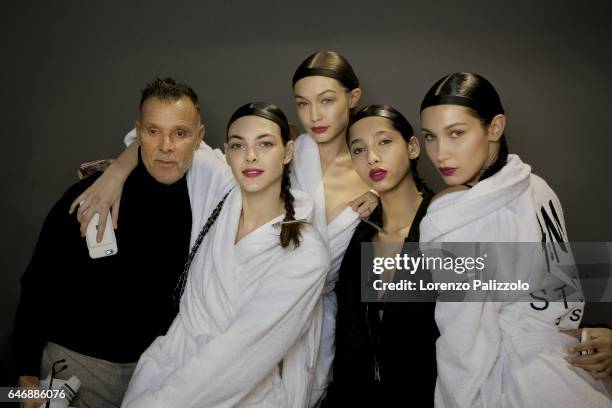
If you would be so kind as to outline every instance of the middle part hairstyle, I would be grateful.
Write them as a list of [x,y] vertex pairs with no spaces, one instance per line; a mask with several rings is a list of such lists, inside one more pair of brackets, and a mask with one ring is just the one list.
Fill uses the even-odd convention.
[[[491,83],[484,77],[476,73],[457,72],[445,76],[436,82],[429,90],[422,101],[420,111],[432,106],[446,104],[463,106],[484,125],[488,125],[496,115],[505,113],[499,95]],[[499,139],[500,145],[498,156],[493,164],[485,170],[479,181],[483,180],[497,173],[507,163],[508,149],[505,134]]]
[[[350,128],[358,121],[368,117],[381,117],[389,120],[395,130],[399,132],[404,140],[409,144],[410,138],[414,136],[414,132],[412,127],[406,118],[396,109],[388,105],[368,105],[363,108],[353,115],[349,123],[347,130],[347,142],[348,144]],[[420,176],[418,170],[418,157],[414,159],[410,159],[410,171],[415,184],[418,190],[423,193],[433,194],[433,191]]]
[[[285,146],[292,138],[291,128],[285,115],[279,107],[273,104],[262,102],[252,102],[239,107],[232,115],[228,123],[226,133],[229,136],[228,132],[231,124],[240,118],[246,116],[257,116],[271,121],[275,123],[280,127],[283,146]],[[281,183],[281,191],[280,195],[285,207],[285,216],[283,221],[295,221],[294,198],[291,193],[290,170],[290,164],[284,165]],[[284,249],[290,245],[296,249],[300,244],[302,223],[297,222],[291,223],[281,223],[280,243]]]
[[292,79],[292,85],[295,86],[296,82],[305,77],[312,76],[322,76],[332,78],[338,80],[347,91],[351,91],[359,87],[359,81],[353,69],[348,60],[338,53],[333,51],[318,51],[305,59],[297,68]]

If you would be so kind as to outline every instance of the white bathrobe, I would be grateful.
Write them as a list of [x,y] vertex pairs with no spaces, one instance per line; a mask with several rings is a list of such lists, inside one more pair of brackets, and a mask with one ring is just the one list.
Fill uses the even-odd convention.
[[[331,379],[331,371],[334,355],[335,324],[337,305],[334,289],[342,259],[356,227],[360,221],[359,215],[348,206],[328,224],[326,218],[325,195],[321,162],[317,143],[308,133],[298,136],[295,142],[294,155],[291,165],[291,177],[292,187],[308,194],[314,203],[313,224],[328,247],[331,265],[327,275],[323,291],[322,316],[317,318],[314,324],[316,328],[305,338],[302,347],[302,352],[312,353],[312,349],[318,347],[315,343],[319,342],[318,359],[316,366],[316,372],[312,388],[311,405],[318,403],[325,391]],[[199,148],[208,155],[214,153],[221,163],[225,163],[222,152],[217,149],[213,150],[203,142]],[[127,146],[136,139],[136,132],[133,130],[125,136],[125,142]],[[205,214],[197,216],[194,212],[194,221]],[[308,360],[310,356],[301,356],[302,359]],[[231,173],[226,164],[226,172]]]
[[358,213],[347,207],[328,224],[326,220],[325,192],[318,146],[314,139],[307,133],[299,136],[295,143],[294,155],[291,174],[292,186],[309,194],[314,202],[314,224],[328,246],[331,259],[331,266],[326,279],[323,300],[323,318],[321,326],[321,340],[314,387],[311,402],[316,403],[321,398],[331,379],[331,368],[334,356],[334,344],[337,303],[334,287],[338,277],[338,272],[345,252],[356,227],[360,221]]
[[[541,303],[517,302],[489,302],[437,303],[435,316],[441,335],[436,344],[438,372],[435,400],[436,407],[611,407],[612,403],[603,384],[581,369],[572,366],[563,359],[575,338],[559,333],[559,329],[578,328],[585,304],[578,294],[568,299],[567,306],[562,302],[551,302],[545,307]],[[560,202],[549,186],[515,155],[509,155],[508,162],[498,173],[467,190],[451,193],[434,200],[420,226],[421,242],[568,242]],[[508,276],[533,280],[534,273],[544,273],[545,267],[541,258],[526,271],[523,260],[514,265],[514,271],[502,271]]]
[[[165,336],[158,337],[142,355],[129,386],[122,406],[132,408],[143,407],[302,407],[307,406],[316,358],[316,350],[304,350],[304,338],[312,337],[315,330],[314,322],[320,312],[320,297],[329,265],[328,249],[313,226],[307,225],[303,228],[301,244],[297,249],[282,249],[279,240],[279,229],[271,226],[285,217],[280,216],[255,230],[234,244],[242,205],[240,190],[236,185],[229,195],[217,220],[204,239],[191,266],[184,292],[180,302],[180,312]],[[192,246],[206,220],[221,198],[235,182],[219,154],[206,146],[197,152],[188,175],[188,184],[193,213]],[[292,189],[296,218],[312,219],[314,205],[306,194]]]

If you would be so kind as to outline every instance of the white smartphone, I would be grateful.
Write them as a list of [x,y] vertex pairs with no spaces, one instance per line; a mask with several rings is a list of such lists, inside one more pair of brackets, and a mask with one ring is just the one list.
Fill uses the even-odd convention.
[[[581,342],[585,342],[590,341],[591,338],[588,332],[588,331],[583,329],[581,333]],[[592,354],[592,350],[582,350],[584,351],[580,351],[581,356],[582,355],[585,355]]]
[[90,257],[94,259],[115,255],[118,251],[118,249],[113,227],[112,226],[113,222],[110,214],[108,215],[102,240],[98,243],[96,240],[98,230],[99,218],[99,214],[96,213],[92,218],[87,228],[86,239]]

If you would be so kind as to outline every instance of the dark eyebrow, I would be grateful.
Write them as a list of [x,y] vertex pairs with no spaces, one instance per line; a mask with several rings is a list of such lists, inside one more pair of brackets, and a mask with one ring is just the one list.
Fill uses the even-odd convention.
[[[337,94],[337,92],[331,89],[327,89],[317,94],[316,96],[319,96],[327,92],[334,92],[332,93]],[[296,98],[306,99],[306,100],[308,99],[300,95],[296,94],[293,96]]]
[[[261,139],[267,137],[274,137],[274,135],[272,134],[266,133],[257,136],[256,139]],[[241,136],[237,135],[233,134],[235,135],[230,135],[228,138],[228,140],[232,138],[236,138],[242,140],[246,140]]]
[[261,139],[266,137],[270,137],[274,138],[274,135],[269,133],[264,133],[266,134],[262,134],[256,137],[256,139]]
[[446,130],[458,125],[463,125],[468,126],[468,124],[466,123],[461,122],[457,122],[452,124],[451,124],[445,127],[444,129]]
[[327,89],[329,90],[325,90],[321,92],[318,94],[316,95],[319,96],[323,94],[329,92],[333,92],[331,93],[337,94],[337,92],[331,89]]
[[[461,122],[457,122],[452,124],[451,124],[445,127],[444,129],[447,130],[453,127],[458,125],[462,125],[469,126],[469,124]],[[421,128],[421,131],[430,132],[430,133],[434,133],[434,132],[430,130],[425,128]]]
[[[190,131],[189,126],[185,125],[178,125],[172,127],[172,130],[184,130],[189,132]],[[145,123],[143,127],[149,128],[152,127],[159,129],[163,128],[162,127],[152,122],[148,122],[150,123]]]
[[[379,130],[374,133],[374,136],[377,137],[388,133],[388,131],[386,130]],[[352,146],[355,142],[362,141],[360,138],[356,138],[352,141],[351,141],[349,145]]]

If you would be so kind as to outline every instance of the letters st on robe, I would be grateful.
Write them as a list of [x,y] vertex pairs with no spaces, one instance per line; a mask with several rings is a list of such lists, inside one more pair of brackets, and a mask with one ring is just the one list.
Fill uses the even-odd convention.
[[[361,243],[361,301],[366,302],[526,302],[535,310],[544,310],[553,302],[562,302],[568,309],[572,303],[612,301],[612,243],[602,242],[589,242],[569,243],[565,242],[507,243],[476,242],[468,243],[418,243],[407,242],[399,244],[379,243]],[[581,312],[576,311],[579,320]]]

